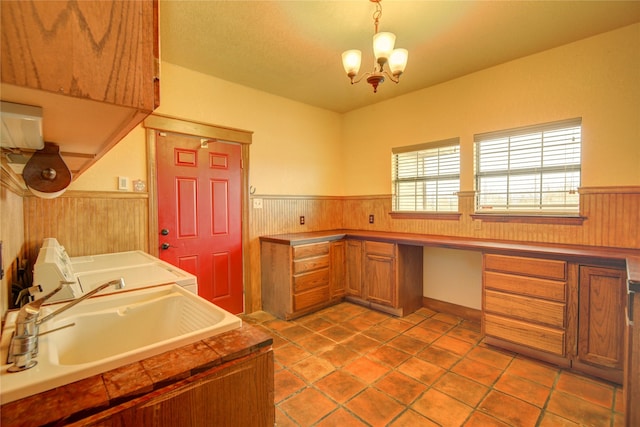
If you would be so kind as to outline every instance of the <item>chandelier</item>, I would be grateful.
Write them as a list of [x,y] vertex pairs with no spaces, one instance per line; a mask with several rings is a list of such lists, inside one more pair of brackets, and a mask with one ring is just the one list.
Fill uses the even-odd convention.
[[[373,15],[375,32],[373,38],[373,47],[375,58],[373,71],[365,73],[356,79],[361,63],[361,51],[355,49],[346,51],[342,53],[342,59],[344,68],[352,84],[359,83],[365,76],[367,83],[372,85],[375,93],[379,84],[385,81],[385,76],[395,83],[399,83],[399,76],[404,72],[409,52],[405,49],[394,49],[396,36],[392,33],[388,32],[378,32],[379,21],[382,14],[381,0],[369,0],[376,4],[376,9]],[[390,74],[384,67],[388,63]]]

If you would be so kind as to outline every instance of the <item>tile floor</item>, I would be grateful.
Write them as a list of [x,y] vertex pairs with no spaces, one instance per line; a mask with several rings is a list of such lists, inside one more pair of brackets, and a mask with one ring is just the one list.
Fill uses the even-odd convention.
[[277,427],[300,426],[413,426],[623,426],[622,387],[570,372],[483,344],[479,324],[424,308],[404,318],[398,318],[346,302],[292,321],[282,321],[263,311],[243,316],[245,321],[265,330],[274,337],[276,423]]

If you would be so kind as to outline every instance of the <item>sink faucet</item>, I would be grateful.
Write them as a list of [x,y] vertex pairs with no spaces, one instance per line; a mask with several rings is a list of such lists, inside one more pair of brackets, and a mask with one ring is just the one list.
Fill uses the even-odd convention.
[[21,308],[18,314],[15,325],[15,331],[12,337],[9,349],[8,363],[14,363],[8,368],[8,372],[18,372],[31,368],[38,363],[32,359],[38,355],[38,345],[39,325],[47,321],[87,299],[109,286],[115,286],[116,289],[121,289],[125,287],[124,279],[120,278],[103,284],[88,292],[80,297],[69,302],[57,310],[40,319],[39,320],[40,309],[43,303],[53,296],[65,286],[73,282],[61,282],[59,286],[54,290],[41,298],[25,305]]

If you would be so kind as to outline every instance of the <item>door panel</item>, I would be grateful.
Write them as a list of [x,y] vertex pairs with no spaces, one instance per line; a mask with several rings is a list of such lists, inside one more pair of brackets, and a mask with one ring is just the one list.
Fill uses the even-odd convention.
[[168,234],[160,236],[160,258],[198,276],[198,294],[235,314],[243,312],[242,248],[241,237],[241,150],[240,145],[213,141],[201,146],[201,139],[175,134],[157,133],[158,194],[158,218],[159,230],[168,230]]

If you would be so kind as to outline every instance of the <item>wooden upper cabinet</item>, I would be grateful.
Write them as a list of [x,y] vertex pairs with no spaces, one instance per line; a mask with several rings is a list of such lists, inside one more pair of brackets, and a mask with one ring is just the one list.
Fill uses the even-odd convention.
[[158,57],[157,46],[157,36],[154,21],[154,1],[2,1],[2,82],[10,84],[109,103],[129,106],[151,112],[157,107],[155,84],[156,65],[152,59]]
[[0,2],[1,25],[0,96],[3,101],[41,107],[43,112],[43,134],[45,141],[58,144],[63,157],[75,178],[101,157],[153,111],[159,104],[159,53],[157,0],[124,1],[4,1]]

